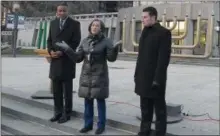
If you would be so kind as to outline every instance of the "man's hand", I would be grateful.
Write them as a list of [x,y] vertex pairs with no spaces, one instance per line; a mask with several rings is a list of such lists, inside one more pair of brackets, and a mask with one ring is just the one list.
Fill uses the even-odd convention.
[[58,56],[59,57],[63,55],[62,51],[56,51],[56,52]]
[[57,52],[51,51],[51,57],[54,58],[58,58],[64,54],[60,51],[55,51]]
[[153,81],[152,88],[152,90],[156,90],[160,87],[159,83],[158,83],[155,81]]
[[50,62],[51,64],[51,57],[46,57],[46,58],[49,64]]
[[57,53],[53,51],[50,52],[52,58],[58,58]]

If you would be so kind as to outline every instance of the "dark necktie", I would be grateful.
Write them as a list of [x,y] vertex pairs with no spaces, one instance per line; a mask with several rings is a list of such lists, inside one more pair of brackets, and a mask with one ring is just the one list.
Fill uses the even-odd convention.
[[60,20],[60,30],[64,29],[63,28],[64,22],[64,20]]

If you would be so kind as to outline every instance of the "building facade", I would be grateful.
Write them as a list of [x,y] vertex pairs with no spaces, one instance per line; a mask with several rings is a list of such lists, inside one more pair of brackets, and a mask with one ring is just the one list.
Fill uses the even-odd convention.
[[[197,41],[198,39],[199,43],[194,49],[187,50],[189,49],[174,49],[175,53],[184,53],[197,55],[201,55],[205,53],[207,45],[213,44],[212,45],[213,52],[212,56],[215,57],[219,56],[220,34],[214,29],[220,26],[219,20],[220,22],[220,2],[215,1],[213,2],[209,1],[209,2],[167,2],[162,0],[159,2],[150,2],[136,1],[133,3],[133,7],[128,8],[119,10],[119,15],[118,19],[120,23],[120,30],[116,31],[116,35],[118,34],[117,38],[120,39],[122,38],[122,23],[125,15],[126,17],[126,25],[125,29],[127,30],[126,35],[126,50],[131,51],[137,51],[137,46],[133,43],[137,44],[142,30],[141,17],[141,13],[143,8],[147,6],[154,6],[158,11],[158,20],[162,23],[162,18],[165,12],[166,23],[166,27],[172,27],[175,23],[174,19],[175,15],[177,20],[176,25],[172,30],[172,37],[181,37],[187,31],[186,37],[177,39],[173,39],[173,45],[187,45],[192,46],[198,43]],[[211,30],[213,31],[212,38],[213,39],[211,43],[207,42],[210,39],[208,27],[210,23],[210,18],[214,12],[214,28]],[[132,21],[133,15],[135,18],[135,26],[134,39],[132,42]],[[198,16],[200,15],[201,20],[198,28],[197,26],[198,22]],[[187,26],[185,26],[185,20],[187,14]],[[197,36],[197,28],[199,29],[199,39]]]
[[119,9],[124,8],[133,7],[133,2],[131,1],[100,1],[98,2],[99,6],[98,5],[99,9],[98,11],[103,13],[105,12],[109,13],[107,12],[118,12]]

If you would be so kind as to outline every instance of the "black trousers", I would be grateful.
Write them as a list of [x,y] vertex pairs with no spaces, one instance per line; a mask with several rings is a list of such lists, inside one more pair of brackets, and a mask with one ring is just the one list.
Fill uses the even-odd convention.
[[[66,115],[70,115],[72,111],[72,95],[73,85],[73,81],[72,79],[70,80],[52,80],[53,91],[54,101],[54,107],[55,115],[65,114]],[[63,99],[64,96],[64,101]]]
[[142,119],[141,122],[139,135],[142,136],[149,136],[151,132],[151,125],[153,118],[154,109],[155,109],[156,119],[155,126],[156,136],[165,136],[166,134],[167,124],[167,117],[166,104],[165,97],[151,98],[146,97],[142,97],[140,98],[141,116]]

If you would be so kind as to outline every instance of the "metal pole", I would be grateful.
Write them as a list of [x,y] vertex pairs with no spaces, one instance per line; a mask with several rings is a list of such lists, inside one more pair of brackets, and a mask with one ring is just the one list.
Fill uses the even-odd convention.
[[13,51],[12,49],[13,55],[13,57],[16,57],[16,51],[17,39],[18,25],[18,12],[15,12],[14,15],[14,23],[13,36],[13,49],[12,47]]

